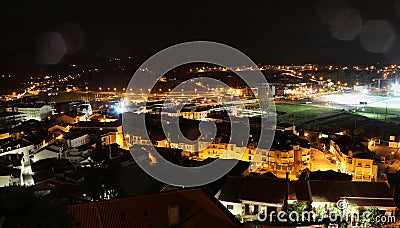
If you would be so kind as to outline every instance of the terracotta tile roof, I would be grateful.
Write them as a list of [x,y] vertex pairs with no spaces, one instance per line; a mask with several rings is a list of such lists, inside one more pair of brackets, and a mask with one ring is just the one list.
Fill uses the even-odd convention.
[[240,223],[214,198],[208,195],[200,189],[191,189],[189,190],[173,191],[122,199],[75,205],[70,206],[68,210],[78,223],[80,223],[80,227],[133,227],[138,228],[165,227],[169,227],[169,207],[176,204],[179,209],[180,227],[240,227]]

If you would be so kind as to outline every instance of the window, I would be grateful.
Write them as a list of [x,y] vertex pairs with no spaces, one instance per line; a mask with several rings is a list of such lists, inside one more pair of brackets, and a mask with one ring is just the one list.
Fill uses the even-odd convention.
[[258,214],[259,210],[259,206],[258,205],[254,205],[253,215],[254,214]]
[[232,210],[233,210],[233,205],[227,205],[227,209]]
[[245,204],[245,214],[249,214],[250,213],[250,209],[249,204]]
[[361,167],[361,163],[360,162],[356,165],[359,167]]

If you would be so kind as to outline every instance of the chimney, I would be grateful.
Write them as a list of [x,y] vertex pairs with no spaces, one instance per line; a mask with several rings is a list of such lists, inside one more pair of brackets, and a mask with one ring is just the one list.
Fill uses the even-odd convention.
[[170,203],[168,209],[168,215],[169,223],[169,227],[180,227],[180,216],[179,207],[177,203]]

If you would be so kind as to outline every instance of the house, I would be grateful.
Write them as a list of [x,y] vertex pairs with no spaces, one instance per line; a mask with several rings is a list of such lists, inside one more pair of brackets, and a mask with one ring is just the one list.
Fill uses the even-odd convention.
[[52,114],[52,107],[48,105],[39,104],[39,103],[37,104],[20,104],[14,107],[8,108],[6,108],[6,111],[13,112],[17,112],[25,114],[26,118],[26,120],[31,120],[31,119],[40,121],[47,120]]
[[278,212],[284,209],[285,202],[285,198],[288,193],[289,182],[285,179],[271,178],[259,176],[235,177],[229,176],[222,187],[218,200],[234,215],[238,215],[243,218],[251,220],[257,219],[257,214],[262,211],[265,210]]
[[0,140],[3,139],[11,137],[10,131],[6,130],[0,130]]
[[400,206],[400,173],[387,173],[387,179],[389,187],[393,197],[394,197],[395,202],[398,207]]
[[54,138],[58,136],[63,135],[69,132],[71,127],[69,124],[63,123],[59,123],[55,125],[49,128],[48,127],[48,132],[53,135],[53,139]]
[[90,154],[93,149],[91,146],[87,145],[82,145],[82,146],[66,149],[63,152],[61,156],[63,156],[61,157],[70,161],[70,162],[74,164],[78,164],[82,161],[89,157]]
[[313,180],[309,180],[309,185],[310,192],[313,209],[320,206],[326,208],[337,203],[341,199],[346,199],[351,204],[357,205],[361,209],[367,209],[371,207],[376,207],[387,215],[395,215],[396,207],[393,197],[387,184],[383,182],[365,182],[343,181]]
[[55,124],[65,124],[72,125],[78,123],[80,121],[85,121],[85,115],[83,114],[70,114],[68,115],[64,114],[57,118],[55,122],[57,123]]
[[184,109],[181,111],[180,112],[180,116],[182,116],[184,118],[188,119],[201,120],[207,118],[207,117],[210,112],[209,108],[202,108],[198,107],[194,109]]
[[124,141],[124,137],[122,129],[122,124],[120,121],[110,122],[88,121],[80,121],[72,126],[72,130],[77,131],[84,131],[90,134],[95,135],[104,135],[102,134],[107,133],[112,136],[111,137],[111,144],[116,143],[121,147],[126,149],[126,145]]
[[20,112],[16,112],[10,111],[12,112],[4,112],[0,113],[0,127],[8,127],[12,128],[19,125],[22,122],[26,120],[26,114]]
[[24,139],[29,142],[33,144],[34,146],[35,151],[36,151],[42,148],[47,145],[46,140],[43,138],[37,135],[33,134],[27,136],[25,136]]
[[389,145],[387,145],[391,148],[400,148],[400,142],[398,141],[396,141],[396,137],[394,136],[390,136],[389,139]]
[[22,170],[10,168],[6,169],[1,168],[3,169],[0,169],[0,187],[13,186],[20,186],[21,184],[21,171]]
[[73,217],[80,227],[178,227],[237,227],[241,227],[239,221],[233,216],[212,196],[210,196],[201,189],[187,189],[182,190],[162,192],[160,193],[106,201],[82,204],[68,206],[68,211]]
[[347,173],[352,175],[354,181],[366,181],[370,182],[376,180],[378,171],[378,167],[374,160],[374,154],[369,151],[367,147],[351,138],[346,136],[330,139],[330,145],[329,150],[335,157],[340,167],[341,172]]
[[35,148],[34,144],[23,139],[17,139],[19,140],[10,137],[5,139],[0,140],[0,156],[10,155],[13,154],[18,154],[23,155],[23,160],[24,164],[29,165],[30,161],[29,156],[34,153],[35,149]]
[[89,135],[85,132],[82,131],[74,133],[64,136],[61,141],[64,142],[65,145],[70,148],[74,148],[79,147],[88,143],[89,143]]
[[34,162],[50,158],[61,158],[62,156],[63,148],[63,144],[59,142],[54,142],[39,150],[34,153],[32,158],[33,162]]
[[357,206],[359,210],[367,209],[372,207],[376,207],[387,215],[394,215],[396,208],[393,197],[386,183],[382,182],[365,182],[343,181],[321,180],[308,180],[288,181],[284,179],[271,178],[259,176],[235,177],[229,176],[225,182],[218,197],[221,203],[234,215],[239,216],[247,220],[256,220],[258,213],[265,213],[278,212],[286,209],[292,204],[297,201],[303,202],[311,206],[313,210],[321,207],[325,209],[335,205],[340,199],[346,199],[349,203]]

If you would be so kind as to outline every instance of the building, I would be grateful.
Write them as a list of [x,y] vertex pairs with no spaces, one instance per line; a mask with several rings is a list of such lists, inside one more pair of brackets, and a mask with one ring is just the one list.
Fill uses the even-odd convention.
[[362,144],[355,141],[351,138],[346,136],[335,138],[330,140],[330,146],[329,150],[335,157],[337,163],[341,172],[347,173],[352,175],[354,181],[366,181],[370,182],[376,180],[378,171],[378,166],[374,162],[374,154],[369,151],[367,147]]
[[180,143],[178,139],[174,139],[170,138],[158,141],[156,145],[159,147],[163,147],[179,149],[192,153],[201,160],[209,158],[234,159],[240,160],[253,163],[250,168],[252,171],[267,172],[272,172],[279,177],[283,178],[286,176],[286,172],[289,172],[290,178],[295,179],[302,170],[310,167],[310,145],[307,140],[298,138],[297,136],[289,132],[276,131],[274,142],[270,149],[257,148],[257,143],[251,143],[247,146],[243,145],[238,145],[228,142],[231,140],[227,137],[218,137],[214,139],[212,143],[200,140],[197,142],[192,144]]
[[4,112],[0,113],[0,127],[6,128],[4,127],[12,128],[18,126],[22,122],[26,120],[26,114],[19,112]]
[[276,213],[283,210],[287,210],[294,202],[303,202],[310,206],[314,211],[320,207],[326,209],[337,204],[339,200],[346,199],[350,204],[355,205],[361,210],[376,207],[387,215],[394,215],[396,210],[394,199],[386,183],[382,182],[364,182],[344,181],[322,180],[309,180],[289,181],[285,179],[281,179],[259,176],[235,177],[229,176],[225,182],[220,193],[216,196],[220,201],[233,215],[248,220],[257,220],[257,213],[267,214]]
[[70,114],[68,115],[64,114],[56,119],[56,124],[58,124],[62,123],[72,125],[78,123],[80,121],[85,121],[85,115],[83,114]]
[[272,178],[259,176],[235,177],[230,176],[225,182],[218,197],[220,201],[233,215],[250,220],[257,220],[257,214],[262,211],[267,212],[264,210],[278,212],[284,209],[285,202],[285,198],[288,193],[289,182],[284,179]]
[[[111,140],[109,144],[117,143],[121,148],[127,148],[127,146],[124,140],[124,137],[122,129],[122,123],[119,121],[110,122],[90,121],[80,121],[72,126],[70,130],[79,131],[84,131],[88,133],[89,134],[97,136],[106,134],[111,135]],[[102,137],[102,139],[106,140],[105,143],[108,140],[107,137]]]
[[387,145],[391,148],[400,148],[400,142],[398,141],[396,141],[396,137],[394,136],[390,136],[389,141],[389,145]]
[[62,142],[69,148],[76,148],[86,144],[89,143],[89,136],[86,132],[82,131],[74,133],[65,136],[62,138]]
[[29,165],[30,161],[29,156],[35,152],[35,147],[33,143],[27,141],[22,139],[17,139],[19,140],[10,137],[5,139],[0,140],[0,157],[8,155],[16,154],[23,155],[23,160],[24,164]]
[[[21,172],[19,169],[15,169],[11,167],[9,168],[3,169],[0,169],[0,187],[15,186],[20,186],[21,184]],[[0,160],[0,163],[4,163],[5,162],[4,160]]]
[[191,109],[187,108],[188,109],[182,109],[184,110],[180,111],[180,116],[187,119],[200,120],[207,118],[207,117],[210,112],[209,108],[204,108],[196,107],[195,109]]
[[31,120],[31,119],[40,121],[45,120],[52,116],[52,107],[48,105],[38,104],[20,104],[20,105],[10,108],[6,108],[6,111],[11,112],[17,112],[22,113],[26,115],[26,120]]
[[341,199],[346,199],[351,204],[357,205],[361,209],[367,209],[371,207],[376,207],[387,215],[394,215],[396,210],[396,206],[392,195],[388,186],[385,182],[365,182],[343,181],[312,180],[311,180],[309,182],[309,186],[312,203],[312,208],[322,207],[326,208],[337,203]]

